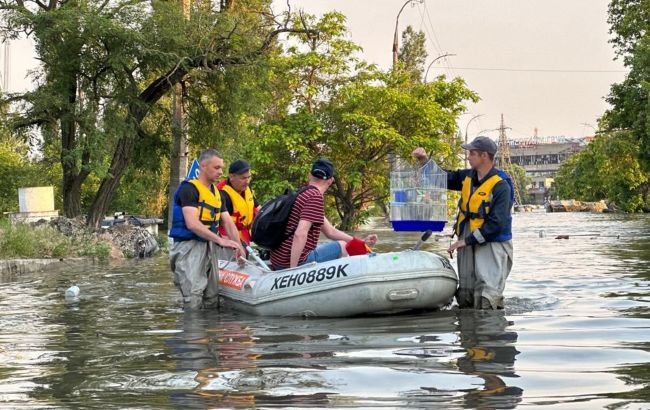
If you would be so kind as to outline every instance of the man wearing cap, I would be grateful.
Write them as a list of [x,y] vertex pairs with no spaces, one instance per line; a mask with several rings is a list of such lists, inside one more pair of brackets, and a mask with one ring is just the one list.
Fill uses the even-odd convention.
[[[271,263],[275,270],[283,269],[310,262],[323,262],[351,255],[363,254],[368,252],[369,246],[373,246],[377,240],[377,235],[371,234],[363,240],[351,236],[335,228],[325,216],[324,203],[324,194],[334,181],[334,166],[328,159],[318,159],[313,164],[308,179],[308,185],[300,190],[291,210],[286,230],[288,236],[279,247],[271,251]],[[333,241],[317,246],[320,232]]]
[[459,239],[449,247],[448,252],[458,251],[459,288],[456,295],[457,302],[461,308],[491,309],[502,309],[504,305],[503,294],[505,283],[513,263],[512,226],[511,210],[514,204],[514,191],[511,178],[503,171],[494,167],[494,157],[497,151],[497,144],[486,136],[479,136],[469,144],[463,144],[461,147],[469,151],[468,159],[471,169],[467,169],[448,172],[448,189],[461,191],[458,216],[455,225],[455,234]]
[[[233,220],[239,232],[240,239],[249,246],[251,239],[250,229],[254,218],[259,209],[259,205],[254,196],[250,188],[251,174],[249,165],[246,161],[239,159],[230,164],[228,177],[216,186],[222,193],[222,202]],[[222,235],[226,234],[225,227],[221,226],[219,230]]]

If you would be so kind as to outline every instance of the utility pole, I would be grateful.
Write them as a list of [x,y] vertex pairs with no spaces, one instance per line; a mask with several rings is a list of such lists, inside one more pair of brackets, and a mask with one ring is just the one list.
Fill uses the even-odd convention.
[[[175,191],[186,175],[188,167],[188,147],[185,129],[185,116],[183,100],[184,86],[183,82],[176,83],[172,90],[172,144],[170,156],[170,169],[168,193],[168,230],[171,229],[173,209],[173,198]],[[190,0],[178,0],[178,3],[182,10],[184,19],[189,19],[190,13]]]
[[[482,114],[479,114],[475,115],[470,119],[466,125],[465,129],[464,140],[464,144],[468,144],[468,128],[471,123],[471,122],[480,117],[484,115]],[[464,167],[468,169],[468,154],[467,150],[464,150]]]
[[2,85],[1,85],[3,93],[7,93],[9,88],[10,68],[10,43],[7,38],[3,43],[3,60],[2,81]]
[[521,205],[521,200],[516,180],[514,176],[512,164],[510,158],[509,148],[503,114],[501,114],[501,124],[499,130],[500,131],[498,145],[498,154],[496,160],[496,165],[510,175],[513,184],[515,201],[515,205]]
[[424,75],[424,79],[423,83],[427,84],[427,78],[429,70],[434,63],[439,60],[443,58],[451,56],[455,56],[456,54],[445,53],[445,54],[440,55],[433,59],[429,64],[426,70]]
[[409,4],[417,1],[417,2],[421,3],[425,0],[407,0],[402,6],[399,11],[396,17],[395,27],[392,48],[392,66],[394,70],[397,65],[398,61],[399,41],[399,18],[404,8]]

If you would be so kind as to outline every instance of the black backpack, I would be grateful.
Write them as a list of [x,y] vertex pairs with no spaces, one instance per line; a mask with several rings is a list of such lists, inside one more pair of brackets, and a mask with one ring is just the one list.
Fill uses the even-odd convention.
[[295,192],[287,188],[283,194],[267,202],[263,205],[253,221],[251,232],[252,241],[260,247],[272,250],[280,246],[282,242],[292,234],[292,232],[286,233],[285,232],[293,205],[298,195],[302,192],[314,187],[309,185],[300,188]]

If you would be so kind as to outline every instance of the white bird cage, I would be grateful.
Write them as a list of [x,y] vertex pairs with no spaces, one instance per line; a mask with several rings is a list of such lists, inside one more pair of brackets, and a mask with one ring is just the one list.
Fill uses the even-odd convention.
[[390,176],[390,221],[395,231],[442,231],[447,220],[447,174],[432,159],[422,166],[412,164],[402,159],[397,159],[393,164]]

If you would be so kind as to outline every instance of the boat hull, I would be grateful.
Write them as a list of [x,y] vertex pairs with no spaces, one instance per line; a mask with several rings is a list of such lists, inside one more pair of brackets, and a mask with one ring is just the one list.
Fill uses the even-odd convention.
[[220,296],[226,307],[251,314],[265,316],[313,316],[340,317],[374,313],[386,314],[413,309],[436,309],[450,303],[457,288],[457,276],[448,260],[436,254],[420,251],[408,251],[348,257],[318,264],[314,263],[280,271],[266,272],[255,265],[249,264],[243,268],[234,263],[220,262]]

